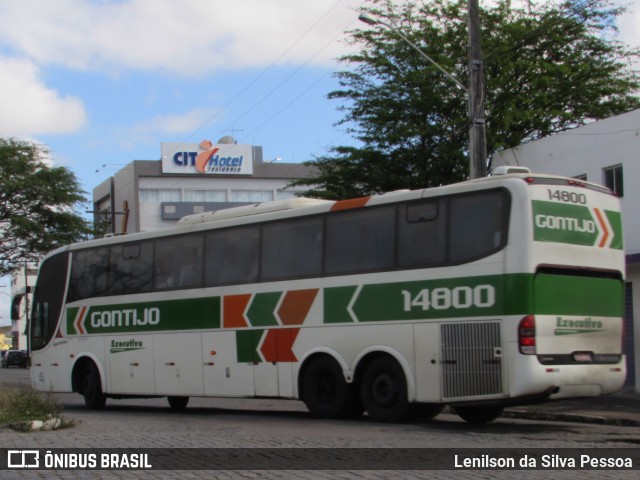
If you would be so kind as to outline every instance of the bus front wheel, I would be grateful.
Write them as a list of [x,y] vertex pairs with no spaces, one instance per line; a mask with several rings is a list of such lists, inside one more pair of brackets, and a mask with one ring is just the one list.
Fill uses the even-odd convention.
[[465,421],[472,424],[485,424],[491,422],[501,415],[504,408],[499,406],[493,406],[489,407],[481,406],[460,406],[458,407],[454,407],[455,412]]
[[100,376],[97,368],[94,363],[90,362],[85,369],[83,379],[83,393],[85,404],[87,407],[93,410],[99,410],[105,407],[106,397],[102,390]]
[[401,421],[407,418],[411,411],[411,406],[408,400],[406,379],[403,369],[395,359],[387,356],[375,358],[366,368],[361,381],[361,398],[367,412],[374,420],[384,422],[394,422]]

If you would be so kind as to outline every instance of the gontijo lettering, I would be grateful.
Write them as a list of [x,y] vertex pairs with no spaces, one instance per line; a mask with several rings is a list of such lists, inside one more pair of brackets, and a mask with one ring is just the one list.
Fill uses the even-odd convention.
[[133,326],[156,325],[160,323],[160,310],[156,307],[151,308],[115,310],[101,311],[96,311],[90,314],[90,321],[91,327],[96,328],[123,327]]
[[558,230],[592,233],[596,233],[597,231],[596,225],[594,221],[590,220],[567,217],[540,214],[535,216],[535,223],[537,227]]

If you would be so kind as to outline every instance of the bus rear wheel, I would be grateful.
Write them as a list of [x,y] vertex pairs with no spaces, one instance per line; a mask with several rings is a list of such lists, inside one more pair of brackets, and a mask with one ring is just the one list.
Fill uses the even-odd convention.
[[101,382],[99,372],[94,363],[90,362],[84,370],[83,381],[83,393],[85,405],[90,409],[95,410],[103,409],[106,403],[106,397],[102,390]]
[[318,418],[353,418],[362,414],[363,408],[353,384],[348,384],[345,380],[340,366],[334,359],[327,356],[322,356],[312,360],[305,370],[301,385],[303,400],[311,414]]
[[472,424],[485,424],[494,420],[500,416],[504,409],[503,407],[499,406],[460,406],[458,407],[454,407],[455,412],[465,421]]
[[396,360],[388,356],[383,356],[375,359],[368,365],[363,375],[361,385],[361,398],[367,412],[374,420],[382,422],[398,422],[406,419],[411,412],[411,406],[408,400],[406,379],[403,369]]

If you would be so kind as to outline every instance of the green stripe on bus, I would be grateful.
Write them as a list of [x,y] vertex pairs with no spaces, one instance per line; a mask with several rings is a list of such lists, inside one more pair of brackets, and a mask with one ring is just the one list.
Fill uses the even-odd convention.
[[610,211],[605,211],[608,220],[614,232],[614,237],[611,243],[610,248],[619,250],[623,249],[622,221],[621,214],[620,212]]
[[220,297],[201,298],[107,305],[89,307],[80,327],[74,324],[79,308],[67,308],[67,331],[69,335],[80,334],[79,328],[83,329],[88,334],[113,333],[148,332],[220,328]]
[[612,317],[623,317],[623,284],[621,280],[606,278],[569,276],[546,274],[536,275],[535,284],[535,313],[549,315],[603,316]]
[[255,295],[248,310],[246,315],[251,325],[259,327],[277,326],[278,322],[275,316],[275,310],[282,295],[282,292],[276,292],[274,293],[259,293]]
[[352,318],[348,312],[347,308],[353,297],[357,287],[353,286],[346,287],[333,287],[324,289],[324,323],[344,323],[353,322]]
[[365,285],[358,291],[356,286],[328,288],[324,289],[324,323],[336,323],[402,321],[475,317],[497,317],[511,315],[546,314],[606,316],[621,317],[622,281],[614,279],[559,275],[508,274],[503,275],[468,277],[434,280]]
[[534,240],[540,241],[575,244],[573,245],[594,246],[600,231],[598,226],[589,209],[585,206],[533,200],[532,204],[534,224]]
[[564,243],[585,246],[595,246],[599,237],[612,239],[608,247],[612,249],[622,249],[622,224],[620,212],[604,210],[604,213],[611,229],[600,221],[587,206],[535,200],[532,200],[534,229],[534,240],[546,242]]
[[258,352],[258,347],[263,335],[264,329],[257,330],[240,330],[236,331],[237,361],[239,363],[250,363],[261,362],[262,360]]

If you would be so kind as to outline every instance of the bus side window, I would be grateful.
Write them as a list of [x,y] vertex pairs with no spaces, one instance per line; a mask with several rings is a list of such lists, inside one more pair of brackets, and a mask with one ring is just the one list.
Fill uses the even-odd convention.
[[132,244],[124,244],[111,247],[110,256],[110,271],[109,294],[132,294],[149,291],[151,288],[152,272],[153,246],[152,242],[137,242]]
[[462,195],[450,198],[450,261],[455,264],[471,261],[488,255],[500,249],[506,242],[508,199],[507,194],[502,191],[486,191],[473,194]]
[[284,222],[278,222],[263,226],[262,255],[262,279],[269,280],[310,276],[316,276],[322,274],[322,254],[323,222],[321,217],[300,219]]
[[67,298],[69,302],[106,294],[108,287],[109,259],[109,250],[105,247],[78,251],[73,252],[69,291]]
[[446,256],[446,201],[430,200],[401,205],[399,217],[399,230],[398,261],[399,267],[404,268],[436,266],[444,263]]
[[203,271],[203,235],[197,234],[165,238],[157,240],[155,244],[155,288],[159,289],[174,288],[188,288],[202,285]]
[[207,252],[206,263],[206,277],[205,282],[207,286],[243,283],[252,283],[258,280],[258,268],[260,231],[258,226],[248,226],[214,231],[207,234],[206,239],[206,248]]
[[326,230],[326,253],[325,264],[327,273],[332,274],[381,270],[392,268],[394,264],[395,244],[395,207],[384,206],[332,213],[327,217]]

